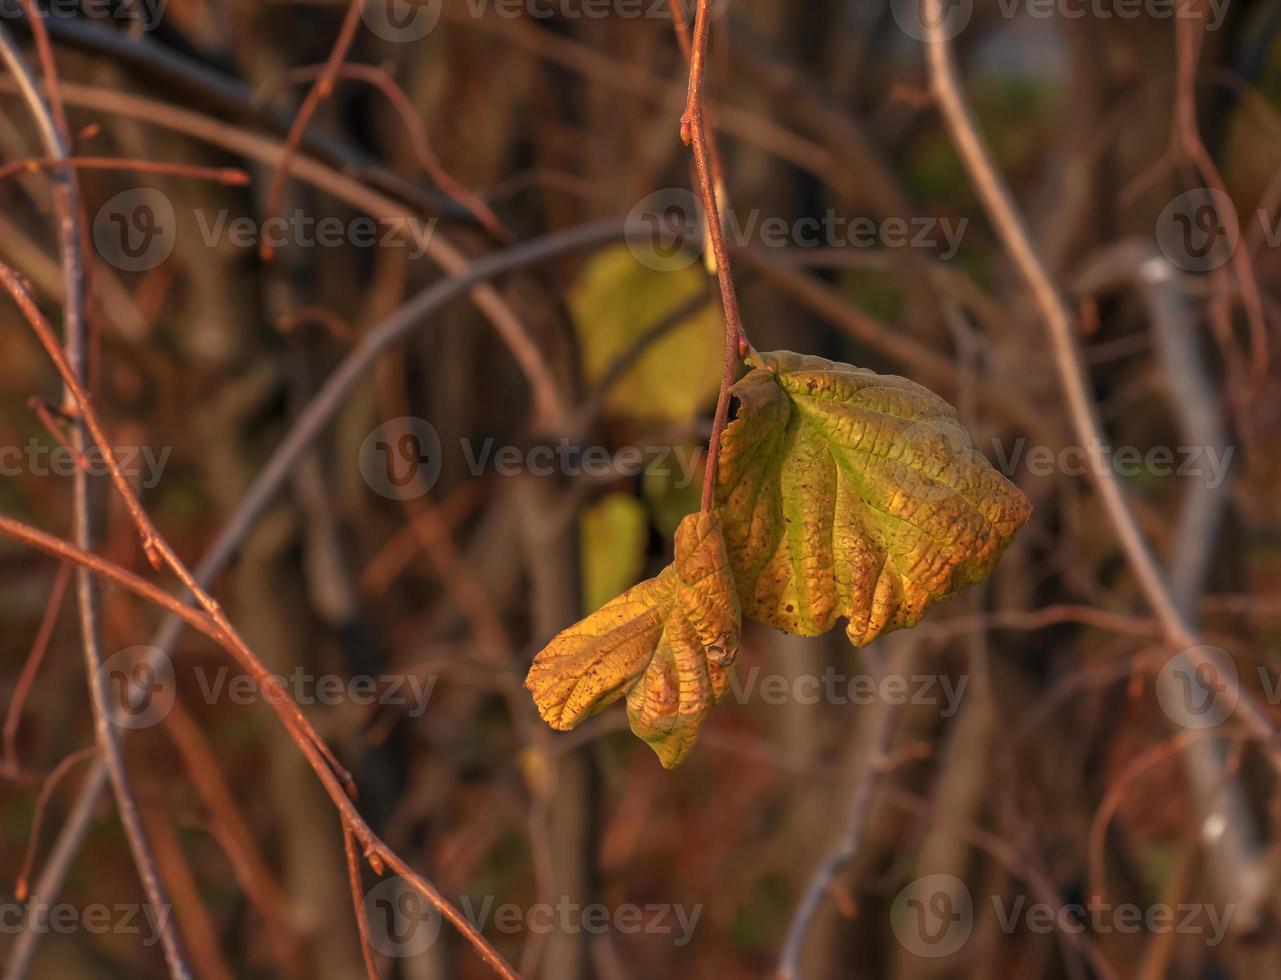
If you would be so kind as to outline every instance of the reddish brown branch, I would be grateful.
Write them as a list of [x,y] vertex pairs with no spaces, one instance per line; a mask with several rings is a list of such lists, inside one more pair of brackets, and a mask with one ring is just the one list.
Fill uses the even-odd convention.
[[[281,702],[287,701],[298,710],[289,693],[265,670],[254,678],[263,686],[265,698],[285,722],[287,729],[317,775],[334,805],[362,845],[372,865],[390,867],[426,899],[469,940],[479,954],[498,974],[511,980],[520,980],[516,973],[465,917],[428,882],[416,873],[372,831],[359,813],[313,740],[290,723],[291,715]],[[51,555],[71,561],[111,580],[127,590],[166,609],[240,659],[238,638],[228,633],[214,617],[191,607],[118,565],[14,519],[0,514],[0,533]]]
[[715,260],[725,318],[724,366],[710,441],[702,497],[702,509],[706,512],[712,509],[721,437],[727,422],[731,387],[737,372],[739,359],[746,351],[746,339],[741,320],[714,175],[712,139],[707,129],[704,102],[704,81],[710,22],[710,0],[699,0],[695,22],[690,61],[687,104],[681,120],[681,138],[692,150],[700,193],[706,217],[706,225]]
[[379,980],[379,974],[370,943],[361,883],[359,859],[350,825],[344,821],[343,826],[343,837],[349,882],[363,960],[369,980]]
[[[284,149],[267,196],[265,211],[268,220],[280,212],[290,169],[303,135],[312,117],[322,101],[328,98],[331,93],[340,68],[354,42],[360,21],[361,0],[351,0],[337,39],[325,64],[324,70],[310,89],[288,133]],[[264,261],[272,259],[273,249],[265,237],[261,247],[261,255]]]
[[16,771],[19,767],[16,752],[16,737],[26,699],[44,658],[63,602],[70,576],[71,565],[64,561],[59,567],[44,614],[31,649],[15,687],[3,727],[4,757],[6,766]]
[[123,171],[177,176],[209,181],[230,186],[244,186],[250,184],[250,176],[239,168],[195,166],[187,164],[108,157],[70,157],[64,158],[34,157],[10,162],[0,168],[0,183],[20,173],[68,167],[80,169]]

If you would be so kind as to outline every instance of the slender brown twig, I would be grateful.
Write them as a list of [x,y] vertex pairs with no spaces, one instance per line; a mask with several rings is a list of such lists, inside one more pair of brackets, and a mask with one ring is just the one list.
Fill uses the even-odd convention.
[[29,893],[29,878],[34,861],[45,810],[54,790],[66,774],[80,762],[96,757],[98,753],[98,746],[90,746],[72,753],[60,761],[45,780],[37,797],[32,818],[32,825],[22,865],[15,882],[14,889],[15,898],[19,901],[25,901]]
[[370,943],[361,883],[359,859],[352,830],[349,824],[344,821],[343,826],[344,847],[350,887],[362,956],[369,980],[379,980],[379,975]]
[[[0,262],[0,284],[10,293],[31,326],[71,393],[78,418],[102,453],[107,469],[138,532],[144,550],[156,568],[168,566],[197,599],[202,607],[233,642],[236,657],[248,671],[273,689],[283,690],[275,679],[248,649],[225,616],[217,602],[202,589],[150,519],[122,471],[107,436],[100,423],[85,391],[54,336],[51,328],[26,290],[21,278],[14,271]],[[354,782],[310,724],[291,698],[282,706],[292,727],[313,745],[327,761],[333,773],[351,793],[354,789]]]
[[[845,824],[840,838],[824,857],[812,875],[792,917],[774,975],[777,980],[794,980],[799,974],[801,954],[810,925],[839,874],[858,854],[877,783],[885,770],[895,719],[894,706],[882,698],[874,704],[863,721],[864,729],[859,742]],[[893,663],[881,662],[871,669],[878,678],[897,666],[909,663],[912,655],[912,641],[898,638]],[[876,656],[867,650],[866,655]]]
[[195,166],[186,164],[107,157],[72,157],[62,158],[36,157],[13,161],[0,168],[0,183],[20,173],[69,167],[80,169],[109,170],[179,176],[210,181],[230,186],[244,186],[250,183],[249,175],[237,168]]
[[[441,190],[453,198],[499,241],[509,245],[516,238],[480,196],[461,183],[446,170],[434,150],[425,123],[418,115],[409,97],[385,69],[370,65],[341,64],[337,71],[337,78],[356,80],[377,88],[389,102],[401,121],[419,164]],[[289,79],[313,80],[328,70],[326,65],[297,68],[286,75]]]
[[[312,741],[286,725],[294,740],[321,781],[339,813],[359,840],[375,870],[390,866],[426,899],[469,940],[479,954],[498,974],[511,980],[520,980],[516,973],[465,917],[428,882],[414,871],[375,835],[348,797],[321,752]],[[87,571],[105,576],[125,589],[166,609],[214,641],[234,656],[239,657],[238,638],[227,632],[215,616],[187,606],[178,599],[118,565],[5,515],[0,515],[0,533],[49,554],[75,563]],[[274,707],[280,700],[291,700],[289,694],[268,674],[255,678],[263,687],[265,700]]]
[[1010,193],[999,175],[962,95],[950,43],[944,31],[944,0],[925,0],[923,20],[927,31],[926,48],[934,96],[955,146],[997,232],[1044,319],[1055,364],[1076,436],[1089,458],[1089,468],[1096,489],[1136,579],[1162,627],[1166,642],[1184,652],[1194,668],[1214,671],[1222,685],[1221,692],[1245,727],[1258,738],[1272,767],[1281,774],[1281,748],[1276,747],[1273,727],[1259,703],[1230,676],[1225,676],[1199,646],[1199,638],[1174,599],[1131,510],[1115,470],[1104,458],[1107,446],[1098,410],[1093,400],[1070,313],[1034,247]]
[[[312,117],[322,101],[330,96],[340,68],[354,42],[360,22],[360,11],[362,0],[351,0],[337,38],[321,74],[309,90],[286,138],[284,152],[277,166],[266,200],[265,209],[268,220],[280,211],[291,166],[304,133]],[[265,236],[260,250],[263,261],[271,260],[274,250]]]
[[[95,582],[86,569],[77,574],[77,594],[86,677],[93,699],[95,736],[102,761],[110,778],[117,809],[144,892],[154,910],[169,907],[166,891],[157,872],[151,846],[126,772],[120,730],[107,711],[111,697],[99,642]],[[63,409],[72,415],[72,450],[82,459],[88,440],[87,427],[92,424],[83,411],[83,388],[88,371],[84,308],[85,280],[81,249],[80,207],[73,171],[65,166],[55,170],[54,189],[64,285],[64,319],[65,351],[48,327],[41,339],[51,357],[58,363],[64,386]],[[0,24],[0,58],[14,77],[40,133],[46,156],[63,161],[69,156],[66,125],[57,73],[40,11],[28,0],[26,7],[45,71],[45,86],[51,97],[48,105],[40,95],[31,72],[6,27]],[[78,466],[73,477],[73,531],[76,544],[85,551],[92,551],[94,535],[89,474]],[[170,974],[174,979],[192,976],[177,930],[166,920],[159,935]]]
[[6,765],[15,770],[19,768],[16,751],[16,738],[26,698],[42,663],[61,609],[71,569],[70,565],[64,561],[59,567],[44,614],[35,639],[11,697],[3,728],[4,756]]
[[[1184,152],[1211,189],[1228,198],[1227,189],[1217,166],[1202,141],[1196,113],[1196,67],[1206,29],[1203,18],[1199,17],[1182,17],[1176,21],[1177,79],[1175,130]],[[1250,332],[1251,362],[1248,393],[1256,393],[1266,377],[1270,355],[1268,337],[1258,282],[1249,248],[1233,247],[1231,256]]]
[[712,509],[721,437],[728,419],[730,393],[741,356],[746,353],[747,343],[741,320],[713,170],[711,140],[706,124],[704,101],[704,78],[710,26],[710,0],[699,0],[692,39],[687,103],[681,120],[681,138],[692,150],[707,229],[715,260],[725,318],[724,366],[710,441],[702,495],[702,510],[707,513]]
[[[492,278],[568,253],[600,245],[624,237],[625,227],[621,221],[605,221],[556,233],[473,263],[462,272],[431,286],[369,333],[362,344],[353,349],[304,412],[258,476],[234,514],[195,571],[198,582],[209,582],[223,569],[257,519],[286,480],[293,467],[381,353],[400,340],[438,308]],[[102,773],[95,767],[62,831],[55,851],[59,860],[49,862],[40,884],[47,901],[65,874],[69,861],[88,830],[93,801],[102,788]],[[161,600],[172,613],[151,643],[160,656],[172,648],[184,623],[200,630],[202,620],[189,618],[193,610],[179,603],[175,606]],[[14,947],[29,959],[37,933],[25,930]],[[68,87],[68,98],[75,100],[88,92]],[[336,174],[337,187],[347,186]],[[301,160],[314,169],[320,165]]]
[[[62,87],[67,103],[144,121],[273,166],[279,165],[285,151],[282,144],[213,118],[146,97],[82,85],[67,84]],[[565,414],[562,398],[542,351],[503,297],[481,279],[474,283],[470,295],[478,310],[488,319],[526,378],[534,410],[530,428],[562,431]],[[419,214],[345,173],[303,155],[294,158],[290,174],[391,225],[407,229],[422,220]],[[434,230],[418,243],[432,260],[452,276],[467,271],[469,261],[443,234]],[[0,92],[7,87],[7,80],[0,78]]]
[[[384,350],[394,345],[444,305],[493,278],[571,252],[591,248],[624,237],[625,227],[622,221],[605,221],[559,232],[477,261],[461,273],[432,285],[367,334],[364,342],[353,349],[309,404],[258,475],[238,507],[194,571],[198,582],[209,583],[222,571],[301,458]],[[41,894],[50,902],[88,830],[94,801],[102,789],[104,772],[95,765],[63,827],[54,854],[41,877]],[[177,608],[167,605],[171,613],[150,643],[157,661],[174,648],[184,623],[201,628],[186,615],[194,611],[180,603]],[[18,938],[9,962],[29,961],[40,933],[27,929]]]

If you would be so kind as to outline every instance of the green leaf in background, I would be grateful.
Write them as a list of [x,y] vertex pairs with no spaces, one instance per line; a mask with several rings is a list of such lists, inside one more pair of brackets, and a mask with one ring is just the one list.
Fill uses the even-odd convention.
[[840,616],[848,619],[847,634],[854,646],[863,646],[882,633],[916,623],[932,603],[988,576],[1014,533],[1032,512],[1029,500],[974,449],[952,406],[916,382],[814,357],[782,351],[760,355],[764,363],[734,386],[741,410],[723,436],[717,483],[717,504],[744,614],[775,627],[807,636],[827,632]]
[[[673,453],[680,453],[680,460],[675,464],[670,456],[662,466],[646,467],[642,483],[642,494],[649,508],[654,525],[664,536],[671,537],[682,520],[700,508],[706,453],[702,447],[691,444],[673,446]],[[685,460],[690,461],[686,472]]]
[[[640,264],[626,245],[601,251],[587,264],[571,291],[569,302],[580,341],[587,380],[593,384],[602,378],[616,359],[649,330],[696,298],[709,295],[706,275],[698,264],[676,271],[657,271]],[[709,301],[646,349],[610,390],[605,407],[611,416],[641,421],[685,422],[715,399],[718,388],[724,333],[718,308]]]
[[580,522],[581,567],[584,610],[593,612],[637,582],[643,573],[648,532],[647,517],[644,505],[634,497],[625,493],[610,493],[582,511]]

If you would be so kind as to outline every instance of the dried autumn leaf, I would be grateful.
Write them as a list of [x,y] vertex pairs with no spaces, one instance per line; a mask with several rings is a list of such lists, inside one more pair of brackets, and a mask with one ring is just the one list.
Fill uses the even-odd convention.
[[666,769],[679,765],[693,746],[706,713],[725,695],[739,643],[740,612],[718,518],[701,513],[688,516],[676,530],[674,562],[660,574],[635,586],[552,640],[535,658],[525,682],[542,717],[551,727],[568,731],[625,694],[632,731],[652,746]]
[[914,624],[932,603],[988,576],[1010,538],[1032,512],[1029,500],[975,451],[953,408],[915,382],[817,358],[784,351],[761,355],[765,367],[753,370],[733,388],[741,409],[724,433],[718,470],[717,503],[744,614],[783,630],[809,636],[824,633],[844,616],[850,641],[860,647],[884,632]]

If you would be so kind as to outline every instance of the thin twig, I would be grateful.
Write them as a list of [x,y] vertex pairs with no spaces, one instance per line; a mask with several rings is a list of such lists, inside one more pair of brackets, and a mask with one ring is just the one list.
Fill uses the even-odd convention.
[[[386,98],[400,119],[420,165],[442,191],[450,195],[499,241],[505,244],[512,244],[516,238],[480,196],[462,184],[446,170],[434,150],[425,123],[418,115],[409,97],[385,69],[370,65],[342,64],[337,71],[337,78],[356,80],[377,88]],[[315,79],[327,70],[327,65],[300,68],[287,73],[286,78],[305,80]]]
[[16,738],[26,698],[42,663],[61,609],[72,566],[64,562],[59,567],[44,614],[35,639],[13,692],[3,727],[4,760],[7,766],[15,770],[19,768],[16,751]]
[[[51,328],[26,290],[21,278],[15,271],[0,262],[0,283],[13,297],[71,393],[77,418],[77,430],[82,424],[99,448],[109,474],[137,530],[144,550],[155,568],[169,567],[230,639],[237,658],[248,671],[274,691],[281,686],[242,641],[216,601],[198,584],[152,522],[120,467],[111,443],[99,421],[87,394],[55,339]],[[349,792],[354,791],[354,781],[321,739],[292,699],[287,699],[282,717],[317,749]],[[105,687],[100,693],[105,696],[109,694]]]
[[369,980],[379,980],[379,975],[370,944],[361,884],[359,858],[350,824],[343,822],[343,839],[350,887],[362,955]]
[[[843,832],[811,876],[805,891],[792,917],[774,975],[777,980],[794,980],[799,976],[800,962],[806,936],[815,917],[839,874],[858,854],[876,786],[883,772],[894,726],[895,710],[886,699],[878,699],[865,719],[865,733],[856,749],[856,769]],[[893,641],[898,647],[893,665],[882,663],[872,670],[878,682],[891,668],[909,662],[912,640],[899,637]],[[874,656],[869,650],[864,656]]]
[[230,186],[247,186],[250,182],[249,174],[237,168],[196,166],[187,164],[108,157],[72,157],[62,158],[36,157],[13,161],[0,168],[0,182],[22,173],[69,167],[81,169],[122,171],[177,176],[210,181]]
[[[337,38],[322,73],[309,90],[286,138],[284,152],[278,164],[266,199],[265,210],[268,222],[280,211],[291,165],[296,154],[303,134],[320,103],[331,94],[339,69],[353,44],[360,24],[361,0],[351,0]],[[273,248],[265,236],[260,251],[263,261],[272,259]]]
[[[96,737],[101,761],[110,777],[119,815],[147,900],[156,911],[169,907],[168,896],[156,870],[153,854],[126,771],[119,728],[107,712],[111,694],[99,643],[95,583],[87,569],[77,574],[77,593],[86,676],[92,695]],[[55,171],[54,188],[64,284],[64,351],[50,329],[42,339],[49,353],[59,364],[64,386],[64,410],[83,406],[83,384],[87,374],[84,307],[85,280],[82,262],[78,196],[72,171],[65,167]],[[45,81],[53,108],[41,97],[31,72],[6,27],[0,24],[0,57],[17,82],[39,131],[47,157],[64,160],[69,156],[59,83],[41,14],[30,1],[26,6],[45,70]],[[74,541],[86,552],[93,549],[94,529],[92,523],[89,474],[77,466],[73,478]],[[160,938],[171,978],[189,978],[191,974],[178,932],[167,919],[161,927]],[[72,448],[82,458],[89,438],[85,427],[92,422],[79,411],[71,424]]]
[[[1229,199],[1226,187],[1218,168],[1201,138],[1196,109],[1196,69],[1206,28],[1204,19],[1200,16],[1176,18],[1177,84],[1175,107],[1175,130],[1183,149],[1209,188]],[[1249,248],[1233,247],[1231,255],[1250,332],[1251,362],[1248,393],[1256,393],[1266,378],[1270,353],[1260,291]],[[1234,213],[1229,219],[1237,220]]]
[[[222,531],[194,571],[197,582],[209,583],[223,570],[300,459],[380,355],[425,321],[435,311],[489,279],[572,252],[591,248],[625,237],[625,223],[616,219],[574,228],[535,240],[473,263],[462,273],[433,284],[366,335],[364,342],[352,350],[303,412],[261,471]],[[87,781],[75,808],[62,829],[57,850],[64,860],[48,865],[40,882],[40,894],[50,902],[88,830],[95,798],[102,785],[101,772],[95,765],[94,778]],[[157,660],[173,649],[184,623],[200,628],[189,616],[194,610],[179,604],[159,629],[151,644]],[[25,930],[14,948],[30,949],[38,934]]]
[[[925,0],[924,21],[927,32],[926,47],[933,93],[955,146],[997,232],[1042,315],[1077,439],[1089,457],[1089,468],[1105,510],[1142,591],[1152,607],[1169,645],[1184,650],[1194,667],[1215,670],[1215,663],[1199,648],[1199,639],[1174,599],[1139,528],[1114,468],[1105,459],[1106,443],[1069,312],[1036,251],[1008,189],[998,173],[962,95],[950,45],[943,28],[944,0]],[[1271,766],[1281,774],[1281,752],[1267,716],[1253,696],[1240,688],[1233,678],[1219,674],[1223,697],[1235,703],[1235,713],[1248,730],[1259,739]]]
[[710,0],[699,0],[695,21],[689,72],[689,85],[686,107],[681,120],[681,138],[692,151],[706,222],[707,233],[712,246],[725,316],[724,366],[710,441],[702,495],[702,510],[709,513],[712,509],[721,437],[727,423],[730,395],[740,357],[746,352],[747,342],[741,320],[714,175],[711,140],[706,124],[704,101],[704,76],[710,26]]
[[[469,940],[478,953],[498,974],[511,980],[519,980],[518,976],[469,921],[428,882],[414,871],[374,834],[346,794],[321,751],[311,740],[287,726],[296,743],[321,781],[334,805],[360,842],[369,860],[392,868],[435,907]],[[166,609],[239,658],[238,637],[228,633],[216,616],[187,606],[171,595],[118,565],[5,515],[0,515],[0,533],[51,555],[74,562],[87,571],[105,576],[125,589]],[[282,700],[292,700],[287,692],[269,674],[255,679],[263,685],[264,699],[273,705]],[[76,803],[77,810],[84,804],[85,793]],[[55,850],[63,850],[64,834]],[[51,900],[41,891],[46,907]],[[90,774],[91,781],[97,773],[96,768]],[[14,975],[12,958],[9,975]]]
[[32,818],[32,825],[23,862],[15,882],[14,889],[15,898],[20,902],[25,901],[29,893],[29,881],[31,869],[34,863],[44,813],[52,793],[64,776],[77,764],[98,755],[98,749],[96,745],[74,752],[62,759],[45,780],[37,796]]
[[[62,88],[67,103],[127,117],[178,132],[266,164],[278,166],[285,152],[282,144],[205,115],[141,96],[69,83]],[[478,310],[487,318],[527,379],[534,409],[530,428],[561,432],[565,415],[561,395],[542,351],[506,301],[481,279],[469,293]],[[305,156],[295,157],[290,174],[397,228],[411,228],[422,220],[419,214],[346,173]],[[460,275],[468,269],[468,260],[440,231],[434,231],[419,242],[429,257],[451,275]],[[0,78],[0,92],[6,88],[6,80]]]
[[990,855],[1011,873],[1019,877],[1028,885],[1033,896],[1055,912],[1050,919],[1067,944],[1076,949],[1090,964],[1095,974],[1104,980],[1119,980],[1119,975],[1087,930],[1075,921],[1069,907],[1062,899],[1059,886],[1006,839],[970,822],[956,819],[952,814],[940,812],[934,804],[892,783],[883,786],[882,793],[887,803],[937,822],[949,830],[959,839],[967,841]]

